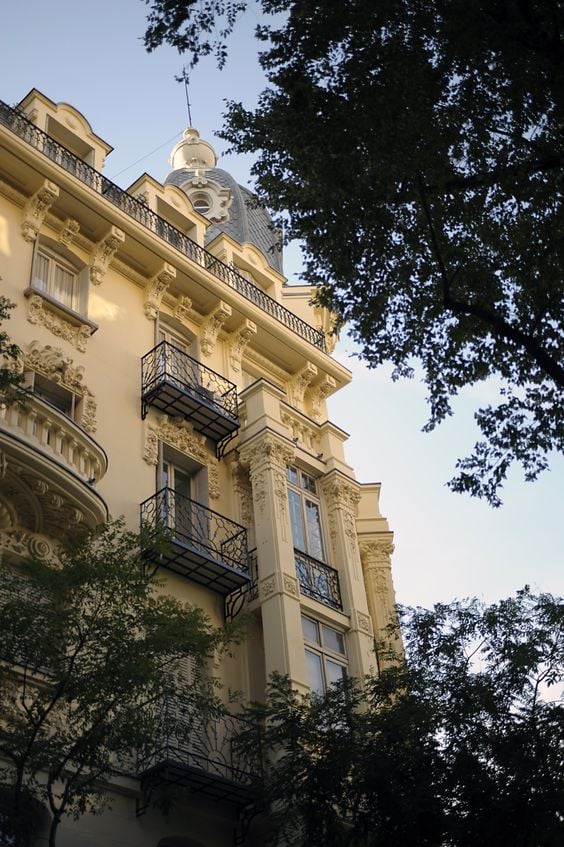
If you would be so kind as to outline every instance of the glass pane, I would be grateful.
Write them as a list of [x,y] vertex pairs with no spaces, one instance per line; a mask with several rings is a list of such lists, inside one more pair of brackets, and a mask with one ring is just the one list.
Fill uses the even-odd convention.
[[324,560],[319,511],[319,506],[306,498],[305,502],[307,529],[308,547],[307,552],[312,556],[322,561]]
[[323,677],[321,656],[307,649],[306,648],[305,652],[308,681],[311,691],[321,695],[324,693],[324,686]]
[[344,679],[347,675],[345,667],[327,658],[326,657],[325,662],[326,677],[328,685],[338,682]]
[[33,284],[36,289],[47,292],[48,283],[49,263],[49,259],[41,253],[38,253],[34,264],[34,269]]
[[186,473],[176,468],[174,470],[174,489],[176,493],[187,497],[191,497],[191,477]]
[[293,541],[294,547],[304,552],[307,552],[305,534],[305,529],[303,519],[301,504],[301,496],[290,488],[288,491],[288,499]]
[[302,472],[301,477],[301,484],[302,488],[311,493],[316,495],[316,484],[314,479],[308,475]]
[[304,639],[315,643],[319,643],[319,637],[317,623],[309,618],[302,616],[302,628]]
[[322,625],[322,630],[323,646],[330,650],[345,655],[344,643],[344,639],[342,634],[331,628],[324,625]]
[[71,308],[76,308],[75,295],[76,279],[75,275],[64,268],[55,262],[52,283],[52,289],[50,292],[55,299]]
[[289,481],[294,485],[298,485],[298,473],[296,468],[289,466],[287,468],[287,476]]

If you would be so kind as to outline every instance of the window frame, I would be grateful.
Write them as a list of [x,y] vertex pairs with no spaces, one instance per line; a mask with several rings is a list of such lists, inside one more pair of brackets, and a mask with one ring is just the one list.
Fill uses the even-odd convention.
[[[82,270],[68,258],[43,242],[38,242],[36,248],[33,260],[31,282],[30,286],[33,291],[79,316],[85,316],[86,310],[86,298],[82,278]],[[66,273],[72,275],[72,292],[69,301],[58,296],[55,284],[55,274],[57,266]],[[38,272],[38,266],[41,258],[48,263],[47,278],[43,279]]]
[[[317,481],[312,475],[295,465],[286,465],[286,477],[288,493],[288,507],[294,548],[300,552],[322,563],[327,564],[327,555],[323,517],[322,503],[317,490]],[[319,536],[317,540],[320,550],[315,550],[315,543],[316,539],[311,537],[309,530],[311,525],[308,521],[307,500],[315,507],[317,512],[317,525]],[[297,543],[297,534],[291,492],[299,497],[301,520],[301,526],[304,543],[303,547]],[[296,483],[291,479],[291,472],[296,472]],[[308,488],[301,483],[306,480],[313,486]]]
[[[328,671],[328,662],[343,669],[342,680],[348,676],[349,661],[346,649],[346,633],[322,621],[301,613],[301,623],[304,646],[304,651],[306,655],[306,671],[308,675],[308,682],[311,692],[319,696],[323,696],[331,686],[335,684],[336,680],[331,680]],[[307,658],[308,653],[315,656],[319,659],[319,665],[321,672],[322,692],[315,688],[312,684]],[[342,652],[333,649],[325,643],[324,629],[334,633],[341,639],[343,648]],[[304,621],[316,627],[317,638],[313,641],[307,634],[304,625]]]

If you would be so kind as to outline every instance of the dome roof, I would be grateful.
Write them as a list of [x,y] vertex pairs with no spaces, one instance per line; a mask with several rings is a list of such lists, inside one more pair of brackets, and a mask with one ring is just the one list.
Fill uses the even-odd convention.
[[271,267],[282,274],[282,255],[280,234],[274,227],[270,216],[265,207],[259,204],[255,195],[245,187],[238,184],[228,172],[215,166],[217,158],[211,145],[200,139],[198,132],[191,128],[184,131],[184,139],[172,150],[171,161],[173,168],[164,183],[176,185],[186,193],[196,209],[212,222],[206,233],[206,244],[211,242],[219,233],[225,233],[240,243],[250,243],[260,250]]

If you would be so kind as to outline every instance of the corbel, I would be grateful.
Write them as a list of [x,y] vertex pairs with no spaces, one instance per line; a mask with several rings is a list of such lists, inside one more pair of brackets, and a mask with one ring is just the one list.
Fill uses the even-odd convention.
[[308,392],[308,398],[310,406],[310,414],[312,419],[318,423],[322,422],[323,414],[323,403],[336,389],[337,385],[335,379],[329,375],[324,375],[323,379],[312,387]]
[[78,221],[68,218],[64,222],[63,227],[59,235],[59,241],[66,246],[70,246],[78,234],[80,229],[80,225]]
[[156,275],[152,277],[147,286],[145,293],[145,298],[144,309],[146,317],[151,320],[156,320],[159,312],[162,299],[169,285],[176,277],[176,269],[168,263],[164,263],[162,268]]
[[192,307],[192,301],[189,297],[185,296],[179,296],[177,299],[173,314],[176,319],[182,322],[188,318]]
[[117,250],[125,242],[125,233],[119,228],[112,226],[109,231],[96,245],[93,254],[90,267],[90,279],[93,284],[97,285],[101,284],[109,266],[110,262]]
[[200,345],[202,353],[206,356],[210,356],[214,349],[220,329],[228,318],[232,316],[232,309],[226,302],[220,301],[218,305],[206,318],[200,330]]
[[236,372],[241,371],[241,363],[244,350],[253,337],[257,332],[256,324],[252,321],[247,319],[234,332],[230,334],[228,339],[230,360],[232,368]]
[[59,189],[57,185],[49,180],[45,180],[42,185],[34,195],[28,199],[24,207],[24,217],[21,226],[22,236],[26,241],[31,243],[35,241],[37,237],[42,223],[51,205],[55,202],[59,195]]
[[318,374],[318,369],[313,363],[307,362],[300,370],[288,383],[288,393],[291,404],[298,408],[302,408],[305,394],[308,387]]

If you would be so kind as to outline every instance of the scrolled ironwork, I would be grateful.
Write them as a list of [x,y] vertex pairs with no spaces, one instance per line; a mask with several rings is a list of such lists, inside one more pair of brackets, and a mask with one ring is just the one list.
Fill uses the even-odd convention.
[[295,548],[295,565],[301,592],[323,604],[342,611],[342,602],[338,572],[328,565],[300,551]]
[[307,323],[262,290],[155,213],[141,200],[129,194],[37,127],[21,112],[0,100],[0,122],[27,143],[69,172],[176,249],[203,267],[285,326],[323,352],[328,352],[324,334]]
[[248,550],[246,529],[228,518],[177,492],[170,488],[165,487],[141,504],[141,518],[142,524],[165,529],[169,532],[173,540],[182,544],[207,558],[248,574]]

